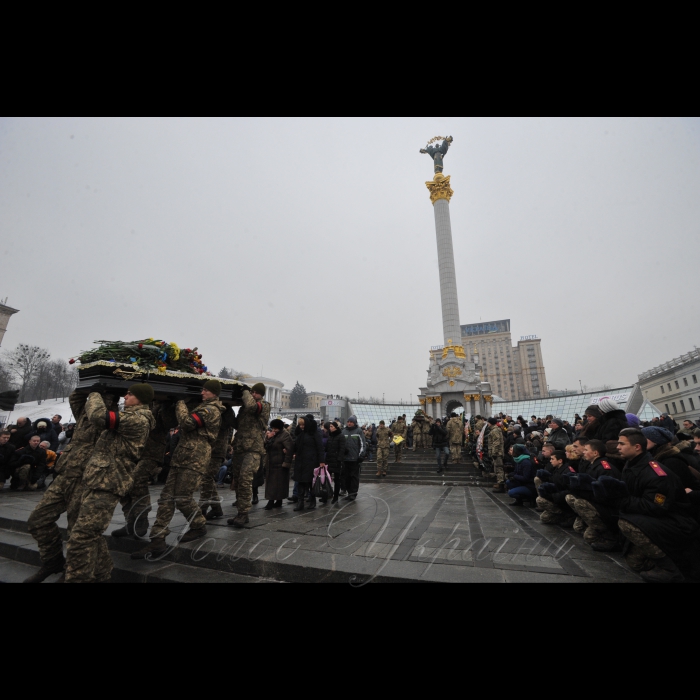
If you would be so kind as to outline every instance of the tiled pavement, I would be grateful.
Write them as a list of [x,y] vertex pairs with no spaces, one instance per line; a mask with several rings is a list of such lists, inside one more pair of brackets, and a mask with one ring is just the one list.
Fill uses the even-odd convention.
[[[639,578],[625,567],[621,554],[594,553],[574,531],[541,524],[538,513],[527,507],[511,508],[509,497],[478,487],[370,483],[362,485],[358,501],[294,513],[292,504],[274,511],[263,511],[264,501],[252,509],[249,528],[237,531],[226,524],[226,518],[210,522],[206,539],[178,546],[176,533],[169,537],[174,547],[158,562],[132,561],[127,555],[143,543],[108,537],[115,561],[114,581],[237,582],[247,581],[340,582],[362,585],[371,582],[582,582],[640,582]],[[0,581],[20,580],[39,564],[36,545],[26,531],[26,520],[42,494],[4,491],[0,495],[0,572]],[[221,489],[226,517],[231,517],[233,493]],[[124,523],[119,506],[106,535]],[[186,523],[179,514],[172,524],[180,531]],[[156,500],[160,487],[152,487],[152,497]],[[65,528],[65,515],[58,524]]]

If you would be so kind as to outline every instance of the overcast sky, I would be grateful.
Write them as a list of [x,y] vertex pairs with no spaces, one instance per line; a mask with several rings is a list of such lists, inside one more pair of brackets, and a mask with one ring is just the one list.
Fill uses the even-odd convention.
[[450,205],[462,323],[510,318],[514,343],[523,335],[539,335],[550,388],[631,384],[641,372],[692,349],[700,341],[695,311],[700,294],[697,266],[700,219],[700,118],[467,118],[0,119],[0,298],[21,311],[11,319],[3,350],[22,342],[48,347],[54,357],[67,358],[91,347],[94,339],[131,340],[151,336],[199,348],[214,372],[224,366],[277,378],[291,388],[298,379],[308,390],[409,400],[425,382],[429,347],[443,342],[433,209],[424,182],[432,178],[432,161],[418,152],[433,135],[455,137],[444,163],[455,193]]

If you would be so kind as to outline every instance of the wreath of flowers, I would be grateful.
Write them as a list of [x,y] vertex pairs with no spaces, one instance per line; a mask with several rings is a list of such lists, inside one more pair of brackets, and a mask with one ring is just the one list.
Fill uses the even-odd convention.
[[87,364],[93,362],[104,361],[128,365],[138,369],[155,370],[163,374],[168,370],[200,375],[212,376],[207,367],[203,362],[203,358],[197,347],[182,349],[175,343],[151,338],[128,342],[99,340],[94,342],[98,347],[80,354],[69,359],[69,364]]

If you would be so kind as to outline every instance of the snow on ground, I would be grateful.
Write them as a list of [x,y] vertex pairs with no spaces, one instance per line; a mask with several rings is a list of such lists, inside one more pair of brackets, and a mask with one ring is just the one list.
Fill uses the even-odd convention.
[[57,414],[62,416],[61,421],[64,425],[75,421],[67,398],[43,400],[40,405],[37,401],[14,405],[15,409],[11,413],[0,411],[0,424],[7,425],[11,423],[15,423],[19,417],[27,417],[33,422],[40,418],[51,418]]

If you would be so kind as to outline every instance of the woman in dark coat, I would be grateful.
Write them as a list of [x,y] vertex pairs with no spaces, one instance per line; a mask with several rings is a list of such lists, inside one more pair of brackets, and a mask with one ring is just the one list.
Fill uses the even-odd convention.
[[324,464],[324,452],[321,433],[313,416],[309,414],[304,417],[304,429],[297,435],[294,449],[295,461],[294,465],[295,473],[295,479],[298,485],[298,496],[299,500],[294,510],[299,512],[305,508],[305,494],[311,494],[308,508],[313,510],[316,506],[316,500],[311,491],[311,487],[315,470]]
[[[335,421],[325,424],[329,436],[326,447],[326,462],[334,482],[334,492],[331,504],[337,503],[341,489],[342,458],[345,453],[345,448],[346,438],[342,434],[342,426]],[[322,499],[321,503],[326,503]]]
[[265,510],[281,507],[284,499],[288,498],[291,466],[294,450],[294,441],[281,420],[275,418],[270,425],[270,430],[266,433],[265,447],[267,454],[267,465],[264,497],[268,500]]

